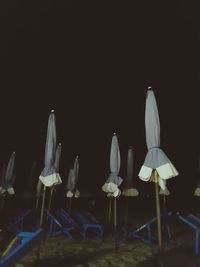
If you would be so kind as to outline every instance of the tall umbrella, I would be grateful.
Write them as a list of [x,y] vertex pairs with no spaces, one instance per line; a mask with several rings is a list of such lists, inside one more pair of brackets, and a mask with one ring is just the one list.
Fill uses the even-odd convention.
[[112,139],[110,155],[110,174],[106,182],[102,187],[102,190],[107,193],[107,197],[108,196],[114,197],[114,221],[115,241],[115,249],[117,249],[117,220],[116,199],[121,193],[120,189],[118,188],[122,182],[123,181],[119,174],[121,162],[120,152],[117,135],[114,132]]
[[54,110],[52,110],[48,120],[47,134],[45,150],[44,168],[39,177],[44,187],[43,192],[42,204],[41,211],[40,222],[40,226],[42,226],[43,222],[44,209],[45,199],[46,187],[50,187],[54,185],[62,183],[61,179],[59,174],[55,168],[54,163],[55,163],[56,143],[56,124]]
[[127,157],[127,174],[125,186],[122,192],[122,196],[123,194],[126,198],[126,209],[125,220],[125,224],[127,224],[128,220],[128,205],[129,197],[134,197],[139,195],[139,193],[137,189],[133,187],[133,171],[134,165],[133,152],[132,147],[129,147]]
[[153,91],[149,86],[146,97],[145,119],[146,141],[148,151],[144,163],[140,170],[139,174],[139,178],[144,181],[152,180],[155,184],[156,204],[157,217],[158,233],[158,243],[160,249],[162,245],[160,213],[159,195],[158,184],[164,191],[166,187],[165,181],[170,178],[174,177],[178,175],[177,171],[169,159],[164,152],[160,148],[160,124],[158,111],[155,96]]
[[[59,173],[60,160],[61,154],[61,144],[60,142],[57,146],[55,158],[54,166],[57,172]],[[52,199],[53,193],[55,190],[55,185],[53,185],[50,190],[50,196],[48,206],[47,213],[47,217],[48,215],[48,214],[50,211]]]

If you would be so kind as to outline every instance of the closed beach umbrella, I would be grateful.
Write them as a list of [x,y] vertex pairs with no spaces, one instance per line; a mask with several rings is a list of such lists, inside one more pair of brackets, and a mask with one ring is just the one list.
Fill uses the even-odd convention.
[[80,194],[79,189],[78,191],[76,184],[77,186],[79,171],[79,159],[77,155],[74,161],[74,165],[73,167],[75,178],[75,188],[74,197],[76,198],[80,196]]
[[139,178],[144,181],[148,181],[150,180],[155,182],[156,202],[157,213],[158,235],[158,244],[160,248],[162,243],[161,233],[160,212],[159,197],[158,184],[164,191],[166,188],[166,180],[170,178],[174,177],[179,174],[169,159],[160,147],[160,124],[158,110],[156,101],[155,96],[153,91],[149,86],[146,97],[145,119],[146,141],[148,151],[144,163],[140,170],[139,174]]
[[43,184],[44,186],[49,187],[62,183],[60,176],[56,169],[54,165],[55,161],[56,151],[56,145],[57,147],[56,140],[56,124],[54,111],[52,110],[50,115],[49,116],[47,132],[46,144],[45,149],[45,157],[44,164],[45,166],[39,178]]
[[[111,147],[110,154],[110,174],[106,182],[102,187],[102,190],[107,193],[107,196],[112,197],[114,197],[114,221],[115,241],[115,249],[119,248],[118,247],[117,238],[117,208],[116,197],[120,196],[121,192],[119,188],[123,180],[122,179],[119,175],[120,168],[121,164],[121,159],[120,152],[117,135],[114,133],[112,137]],[[111,200],[110,198],[109,212],[109,216],[110,218],[111,208]]]
[[[197,187],[194,192],[194,196],[200,197],[200,181],[197,186]],[[197,165],[198,169],[198,175],[200,175],[200,155],[199,153],[198,160],[198,167]]]
[[1,170],[0,179],[0,197],[2,194],[3,196],[6,191],[4,187],[5,180],[6,166],[4,163]]
[[12,195],[15,194],[14,188],[13,188],[15,180],[14,168],[16,153],[14,152],[12,153],[7,166],[5,174],[5,179],[3,184],[3,188],[8,192],[8,194]]
[[49,115],[47,131],[46,143],[45,150],[44,168],[39,177],[40,180],[44,186],[44,190],[43,195],[41,213],[40,222],[40,226],[42,226],[43,220],[44,209],[45,197],[46,187],[49,187],[62,183],[60,176],[56,169],[54,165],[55,161],[56,149],[56,124],[54,110],[52,110],[50,115]]
[[33,162],[33,163],[31,167],[30,173],[28,177],[27,183],[25,191],[22,196],[25,199],[29,199],[33,198],[34,194],[34,184],[36,176],[36,162]]
[[111,196],[115,197],[119,196],[121,192],[120,191],[119,187],[123,181],[121,177],[119,177],[119,173],[121,162],[120,152],[119,147],[117,135],[114,133],[112,138],[110,156],[110,174],[105,183],[102,187],[102,190],[107,193],[108,193],[108,196]]
[[14,186],[15,178],[14,169],[16,153],[14,152],[13,152],[10,157],[7,167],[4,164],[3,166],[0,179],[0,194],[2,197],[0,210],[2,211],[4,208],[6,195],[8,194],[10,195],[14,195],[15,193],[13,186]]
[[66,197],[70,198],[73,197],[79,197],[80,195],[80,193],[78,189],[77,188],[77,184],[79,172],[79,159],[77,155],[74,161],[73,168],[70,169],[68,175],[66,186]]
[[122,193],[122,195],[129,197],[134,197],[139,195],[139,193],[137,189],[133,187],[133,171],[134,165],[133,152],[132,147],[129,147],[127,157],[127,172],[126,183]]
[[133,171],[134,165],[133,152],[132,147],[129,147],[127,157],[127,173],[125,186],[122,192],[122,196],[123,194],[126,198],[125,218],[125,225],[129,224],[128,223],[129,198],[130,197],[135,197],[139,195],[139,193],[137,189],[133,187]]

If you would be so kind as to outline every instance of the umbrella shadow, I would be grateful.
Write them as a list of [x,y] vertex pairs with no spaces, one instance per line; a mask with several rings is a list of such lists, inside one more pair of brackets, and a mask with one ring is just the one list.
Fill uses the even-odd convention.
[[69,267],[73,267],[80,264],[80,265],[85,267],[89,267],[89,263],[94,260],[105,255],[113,252],[113,248],[106,248],[108,249],[99,250],[101,251],[87,252],[83,251],[82,253],[74,255],[65,255],[47,259],[42,259],[36,262],[31,266],[36,267],[40,267],[47,266],[51,267],[56,266],[63,267],[67,266]]

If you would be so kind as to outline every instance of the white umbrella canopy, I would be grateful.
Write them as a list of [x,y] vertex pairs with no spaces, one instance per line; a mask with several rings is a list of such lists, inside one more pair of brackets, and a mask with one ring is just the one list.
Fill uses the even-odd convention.
[[56,169],[54,165],[55,161],[56,149],[56,124],[54,110],[52,110],[50,115],[49,116],[47,132],[46,144],[45,149],[45,157],[44,164],[45,166],[39,178],[43,184],[44,186],[49,187],[62,183],[62,181],[59,174]]
[[158,174],[158,182],[160,187],[165,191],[166,185],[165,181],[170,178],[177,176],[178,172],[174,166],[166,155],[160,147],[160,123],[157,105],[155,97],[153,90],[148,90],[146,97],[145,119],[146,141],[148,150],[143,166],[142,166],[138,175],[140,179],[144,181],[148,181],[152,179],[152,174],[153,170],[156,170]]
[[133,155],[133,151],[132,147],[129,147],[127,157],[127,175],[126,184],[122,192],[122,196],[123,195],[127,197],[134,197],[139,195],[139,193],[137,189],[133,187],[133,170],[134,164]]
[[121,161],[120,152],[117,135],[114,133],[112,137],[111,147],[110,156],[110,174],[106,181],[102,187],[102,190],[107,193],[107,196],[110,197],[116,197],[120,196],[121,192],[119,188],[123,180],[122,179],[119,175]]

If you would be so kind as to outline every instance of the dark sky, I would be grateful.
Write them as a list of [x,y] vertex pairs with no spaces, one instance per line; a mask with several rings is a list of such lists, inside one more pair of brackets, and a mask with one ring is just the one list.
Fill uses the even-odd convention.
[[9,0],[0,2],[0,62],[1,70],[0,82],[1,94],[0,117],[1,125],[0,140],[1,162],[7,161],[11,152],[16,149],[18,177],[26,176],[34,159],[42,166],[48,116],[51,109],[55,109],[57,123],[58,139],[63,145],[62,164],[62,173],[66,173],[76,154],[80,155],[80,169],[83,179],[95,187],[97,178],[101,186],[109,170],[109,153],[112,133],[117,131],[121,150],[122,164],[122,177],[125,169],[127,149],[129,145],[133,146],[135,161],[135,172],[136,176],[144,160],[146,149],[144,133],[144,117],[145,95],[148,84],[154,88],[159,108],[161,125],[161,145],[180,173],[175,183],[178,187],[183,181],[183,186],[193,188],[197,182],[197,159],[199,151],[199,101],[198,94],[200,82],[200,16],[200,6],[199,1],[93,1],[27,1]]

